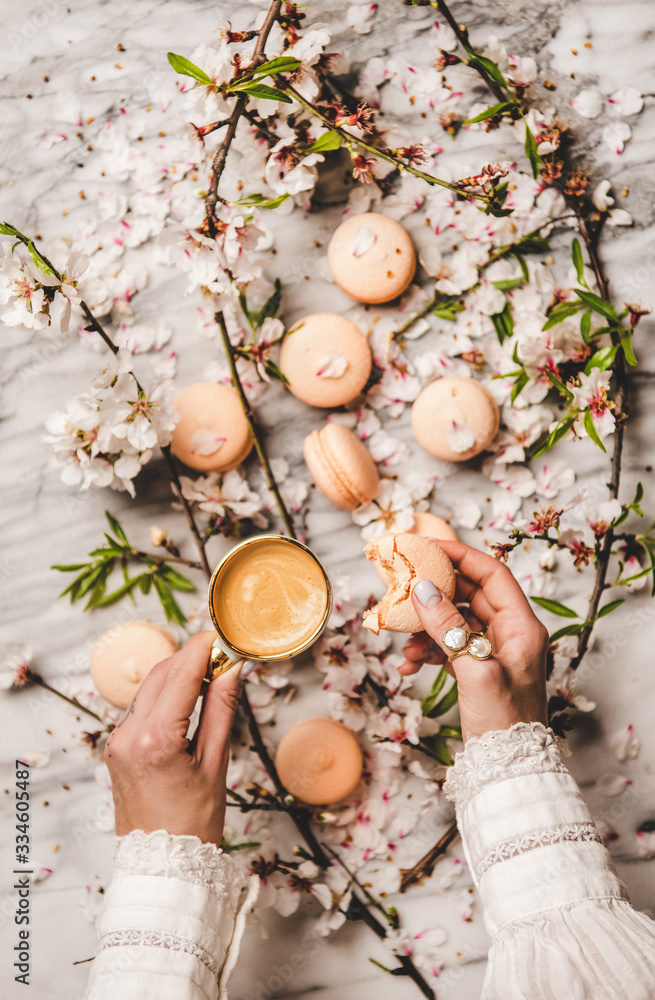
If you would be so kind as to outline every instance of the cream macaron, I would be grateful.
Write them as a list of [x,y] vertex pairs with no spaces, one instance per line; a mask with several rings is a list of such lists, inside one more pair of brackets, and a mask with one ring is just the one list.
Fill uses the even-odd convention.
[[248,456],[253,444],[251,433],[236,390],[229,386],[208,382],[202,382],[187,386],[177,394],[172,403],[180,418],[172,433],[171,448],[176,457],[189,467],[202,472],[226,471],[234,468]]
[[370,376],[372,359],[367,340],[354,323],[339,314],[317,313],[305,317],[287,333],[281,347],[279,365],[288,382],[290,392],[305,403],[317,407],[337,407],[347,404],[361,394]]
[[423,630],[423,626],[411,600],[411,594],[416,584],[424,579],[431,580],[449,600],[453,598],[455,591],[455,573],[452,563],[437,543],[426,538],[408,533],[384,535],[374,539],[365,547],[364,553],[385,576],[388,588],[382,600],[363,615],[363,626],[376,634],[383,628],[391,631],[412,633]]
[[168,631],[147,620],[138,620],[115,626],[103,634],[93,648],[90,665],[91,678],[99,694],[108,702],[118,708],[125,709],[129,706],[142,682],[156,664],[170,656],[179,649],[179,644]]
[[328,247],[328,262],[334,283],[357,301],[372,303],[388,302],[402,294],[410,284],[416,269],[416,254],[408,233],[398,222],[379,213],[363,213],[351,217],[341,224],[334,233]]
[[319,491],[341,509],[351,511],[361,504],[372,501],[377,496],[380,482],[374,460],[362,442],[351,430],[336,422],[328,422],[322,429],[313,431],[304,441],[304,457]]
[[339,801],[352,792],[360,780],[363,767],[362,753],[356,738],[350,730],[337,721],[330,718],[309,718],[295,725],[285,734],[280,743],[275,758],[276,769],[283,785],[295,797],[311,805],[328,805]]
[[488,389],[478,381],[472,378],[450,376],[437,379],[424,388],[413,404],[411,418],[413,432],[417,441],[424,449],[437,458],[453,462],[465,461],[477,455],[488,447],[496,435],[499,425],[499,411],[497,403]]

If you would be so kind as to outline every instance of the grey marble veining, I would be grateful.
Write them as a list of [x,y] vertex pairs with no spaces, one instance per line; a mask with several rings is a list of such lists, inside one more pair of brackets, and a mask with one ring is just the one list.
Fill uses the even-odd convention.
[[[42,238],[44,248],[58,247],[92,205],[102,183],[93,149],[104,122],[123,101],[133,107],[172,98],[174,86],[165,51],[191,52],[227,16],[237,28],[250,23],[259,5],[175,0],[155,6],[150,0],[28,3],[20,7],[4,0],[0,108],[0,215]],[[181,516],[173,511],[161,460],[155,458],[138,479],[138,505],[123,494],[78,494],[64,486],[41,438],[45,416],[83,388],[97,369],[98,354],[81,349],[76,338],[3,330],[1,422],[3,642],[28,642],[43,675],[64,685],[86,676],[92,642],[122,613],[110,607],[87,616],[57,598],[63,579],[47,567],[78,558],[99,542],[107,505],[121,519],[131,537],[145,546],[151,523],[165,527],[177,541],[186,538]],[[655,300],[653,232],[655,129],[655,68],[652,58],[655,11],[653,3],[612,1],[474,0],[453,6],[477,42],[495,34],[520,55],[533,54],[557,88],[552,99],[568,116],[596,179],[609,178],[636,222],[632,228],[607,230],[601,247],[614,290],[628,298]],[[87,722],[46,692],[32,691],[2,696],[1,758],[8,784],[15,756],[41,749],[51,751],[51,764],[32,773],[34,859],[55,872],[34,891],[33,1000],[72,1000],[81,996],[89,965],[72,965],[95,954],[95,931],[84,913],[88,898],[94,906],[110,877],[111,836],[107,829],[107,792],[94,777],[98,761],[78,739]],[[571,737],[572,767],[594,812],[620,833],[613,846],[619,871],[637,907],[655,909],[655,864],[638,858],[634,830],[655,815],[655,730],[652,725],[652,644],[655,639],[655,603],[642,591],[619,614],[600,624],[594,654],[580,671],[580,687],[598,704],[595,713],[580,718]],[[269,937],[250,927],[231,991],[234,1000],[299,998],[405,1000],[418,995],[412,983],[385,975],[367,960],[389,961],[385,948],[363,928],[349,926],[306,951],[304,967],[288,979],[285,964],[317,914],[307,906],[288,921],[267,910],[262,919]],[[488,942],[477,906],[469,923],[462,921],[453,899],[463,886],[437,893],[430,882],[401,899],[404,926],[415,929],[438,924],[449,932],[439,1000],[471,1000],[480,993]],[[285,280],[285,319],[289,322],[311,310],[349,308],[322,275],[320,259],[341,210],[335,207],[304,217],[296,210],[293,226],[279,227],[275,270]],[[430,21],[428,13],[383,0],[371,34],[356,36],[345,26],[346,1],[308,5],[309,20],[329,22],[335,47],[349,51],[355,64],[394,50],[424,61],[422,36]],[[199,335],[182,279],[161,268],[138,297],[139,319],[164,316],[173,327],[180,385],[197,378],[214,356],[217,345]],[[652,322],[645,321],[636,344],[642,365],[632,393],[632,417],[625,455],[625,496],[640,479],[655,497],[653,382],[655,351]],[[334,575],[348,574],[361,598],[380,586],[370,566],[362,561],[359,531],[346,516],[316,494],[306,522],[311,543]],[[645,111],[629,121],[634,133],[622,156],[616,157],[599,139],[604,119],[585,121],[567,105],[584,86],[609,94],[629,84],[646,94]],[[261,412],[271,455],[283,455],[302,478],[301,439],[323,419],[273,387]],[[465,491],[485,507],[489,481],[473,469],[444,482],[433,507],[438,513]],[[9,843],[4,837],[0,853],[0,960],[5,964],[12,942]],[[619,765],[608,746],[608,735],[627,722],[635,725],[643,744],[638,759]],[[619,799],[602,799],[593,784],[606,771],[625,773],[634,783]],[[602,456],[589,450],[578,466],[578,481],[601,484],[608,475]],[[562,581],[562,601],[588,598],[589,578],[572,574]],[[476,161],[476,136],[468,135],[458,156]],[[415,445],[406,468],[433,468]],[[393,428],[412,446],[407,414]],[[283,719],[285,726],[301,716],[298,698]],[[48,137],[60,129],[71,134],[67,142],[50,144]],[[213,539],[209,559],[217,559],[226,543]],[[307,673],[300,676],[311,706],[312,680]],[[324,247],[308,258],[307,249],[316,238]],[[474,542],[481,532],[463,530],[463,540]],[[183,552],[193,557],[192,543],[183,541]],[[127,252],[126,261],[137,261],[139,250]]]

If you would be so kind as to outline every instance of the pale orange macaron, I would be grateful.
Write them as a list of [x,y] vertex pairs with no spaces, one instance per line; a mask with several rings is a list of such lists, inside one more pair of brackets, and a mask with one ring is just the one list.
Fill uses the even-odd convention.
[[450,376],[435,380],[424,388],[413,404],[411,419],[413,433],[418,443],[428,452],[439,459],[454,462],[466,461],[488,448],[496,435],[499,425],[499,411],[497,403],[489,390],[480,382],[472,378]]
[[199,471],[225,471],[235,468],[248,456],[253,444],[251,433],[236,390],[230,386],[207,382],[191,384],[180,391],[171,403],[181,416],[172,434],[171,448],[176,457],[189,467]]
[[416,512],[414,516],[414,525],[409,529],[409,533],[438,540],[447,540],[458,541],[458,535],[448,522],[442,518],[430,512]]
[[363,763],[361,749],[353,733],[338,721],[328,718],[309,718],[295,725],[282,738],[275,757],[275,763],[281,782],[290,793],[302,801],[312,805],[328,805],[339,801],[352,792],[361,778]]
[[416,269],[416,254],[409,234],[398,222],[379,213],[362,213],[349,218],[338,227],[330,241],[327,254],[330,270],[335,284],[357,301],[369,303],[381,303],[390,301],[403,293],[411,283]]
[[313,431],[304,441],[304,457],[319,491],[342,510],[353,510],[361,504],[372,501],[378,494],[380,482],[374,460],[362,442],[351,430],[336,422],[328,422],[322,429]]
[[411,595],[417,583],[423,580],[431,580],[450,601],[454,597],[456,580],[454,568],[449,558],[437,543],[426,538],[408,533],[382,535],[368,543],[364,550],[365,554],[384,578],[388,588],[382,600],[363,615],[363,626],[376,634],[382,629],[398,632],[411,633],[421,631],[423,626],[411,600]]
[[139,620],[117,625],[105,632],[96,643],[92,652],[90,666],[91,677],[98,692],[106,701],[118,708],[125,709],[130,705],[139,687],[155,665],[170,656],[179,649],[179,644],[172,634],[165,629],[147,620]]
[[370,376],[372,359],[367,340],[354,323],[339,314],[319,313],[306,316],[287,333],[281,347],[279,365],[288,382],[290,392],[305,403],[317,407],[337,407],[349,403],[361,394]]

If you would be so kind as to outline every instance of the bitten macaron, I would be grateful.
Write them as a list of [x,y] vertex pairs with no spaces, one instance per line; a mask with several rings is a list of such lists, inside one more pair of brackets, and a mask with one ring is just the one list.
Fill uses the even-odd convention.
[[328,805],[339,801],[352,792],[360,780],[363,767],[362,753],[356,738],[346,726],[330,718],[310,718],[296,724],[282,738],[276,754],[275,763],[281,782],[290,793],[302,801],[312,805]]
[[171,448],[175,456],[192,469],[205,472],[230,470],[236,467],[248,456],[253,444],[251,433],[236,390],[230,386],[208,382],[201,382],[187,386],[178,393],[172,403],[180,418],[172,433]]
[[363,626],[376,634],[382,629],[398,632],[409,633],[421,631],[423,626],[411,600],[411,594],[416,584],[424,579],[431,580],[450,601],[455,595],[455,573],[452,563],[437,543],[426,538],[408,533],[382,535],[367,544],[363,552],[386,579],[388,589],[381,601],[365,613],[363,619]]
[[354,323],[339,314],[317,313],[306,316],[286,334],[281,347],[279,365],[288,382],[290,392],[305,403],[317,407],[337,407],[347,404],[361,394],[370,376],[372,359],[367,340]]
[[328,262],[334,283],[357,301],[369,303],[382,303],[390,301],[403,293],[411,283],[416,269],[416,253],[408,233],[397,221],[378,213],[362,213],[349,218],[335,230],[328,247]]
[[490,391],[480,382],[472,378],[453,376],[436,379],[424,388],[413,404],[411,418],[413,432],[417,441],[424,449],[437,458],[453,462],[466,461],[488,448],[496,435],[499,425],[499,409]]
[[341,509],[351,511],[361,504],[372,501],[377,496],[380,482],[374,460],[362,442],[351,430],[335,422],[328,422],[322,429],[313,431],[304,441],[304,457],[319,491]]
[[90,671],[93,682],[100,695],[111,704],[120,709],[128,708],[142,682],[157,663],[167,658],[179,649],[179,644],[168,631],[147,620],[138,620],[115,626],[102,635],[93,648],[90,665]]

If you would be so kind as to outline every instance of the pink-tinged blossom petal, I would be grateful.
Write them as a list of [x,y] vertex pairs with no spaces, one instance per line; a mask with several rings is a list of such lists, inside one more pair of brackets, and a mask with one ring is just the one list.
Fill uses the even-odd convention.
[[623,763],[630,759],[633,759],[637,757],[641,748],[641,743],[634,729],[633,725],[628,725],[616,731],[608,740],[610,746],[618,760]]
[[622,775],[611,773],[605,773],[596,781],[596,788],[599,793],[606,797],[615,797],[621,794],[628,786],[632,784],[631,780]]

